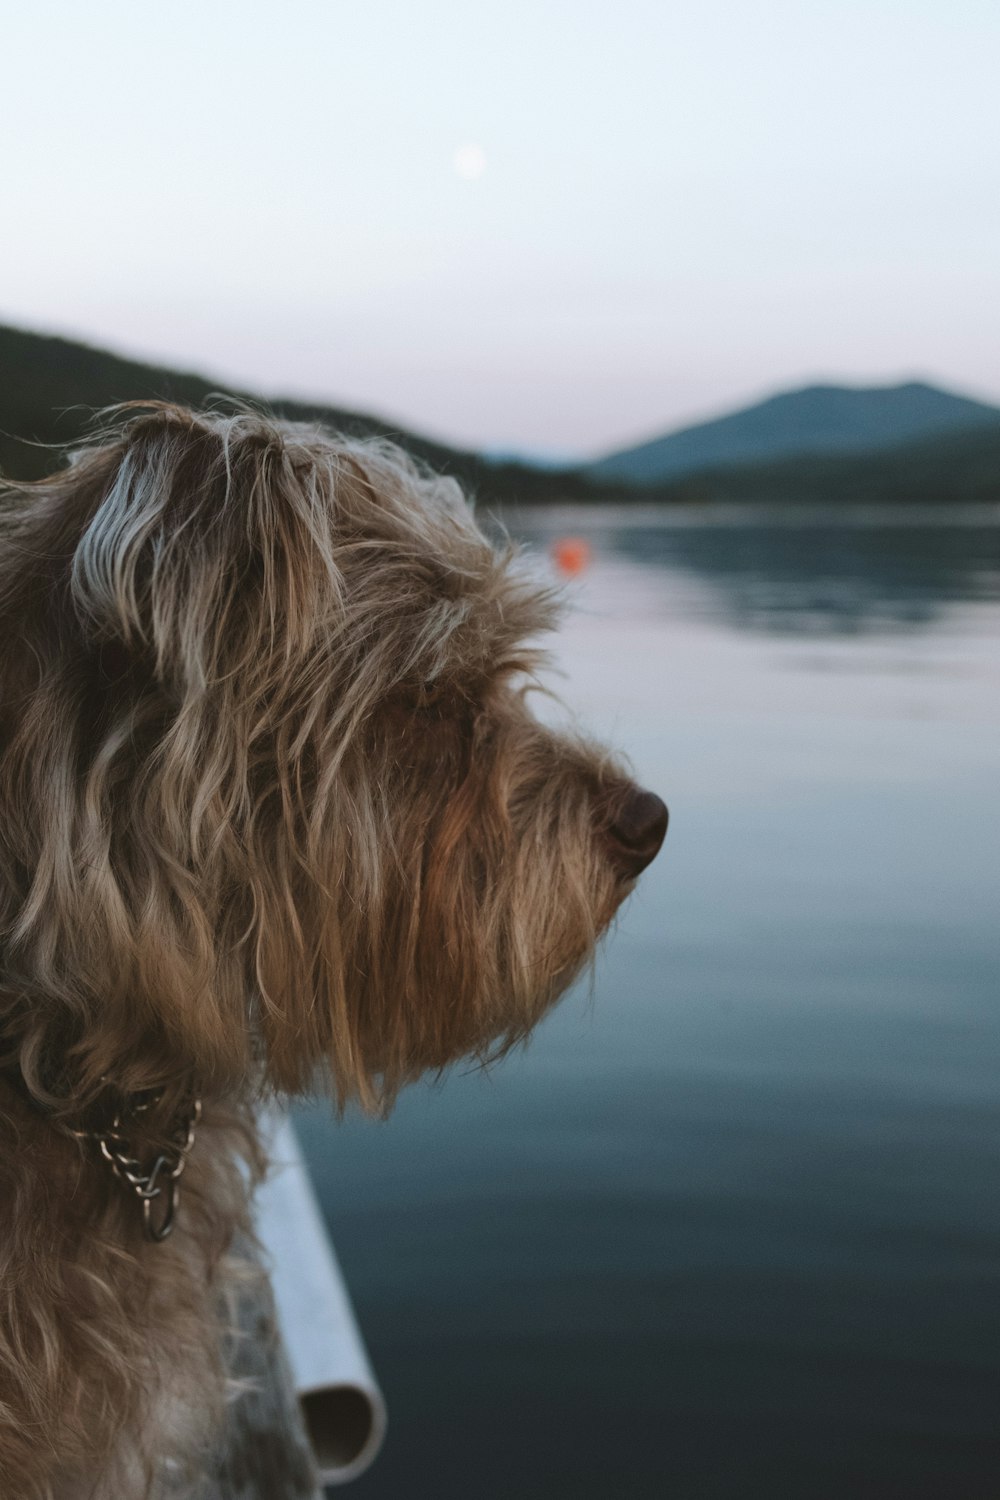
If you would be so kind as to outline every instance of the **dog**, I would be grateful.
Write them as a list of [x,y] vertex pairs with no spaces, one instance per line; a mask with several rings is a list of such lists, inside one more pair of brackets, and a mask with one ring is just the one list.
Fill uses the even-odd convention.
[[198,413],[165,402],[123,405],[48,480],[5,487],[0,525],[0,1332],[0,1493],[8,1500],[134,1500],[159,1494],[165,1472],[202,1473],[223,1410],[226,1290],[239,1275],[233,1236],[247,1233],[253,1186],[266,1166],[253,1119],[261,1101],[329,1089],[337,1105],[387,1111],[401,1086],[464,1057],[488,1062],[522,1040],[588,961],[596,941],[663,842],[668,812],[607,749],[540,723],[527,701],[539,664],[537,638],[555,624],[558,601],[511,546],[488,540],[456,482],[430,474],[389,442],[345,439],[244,408]]

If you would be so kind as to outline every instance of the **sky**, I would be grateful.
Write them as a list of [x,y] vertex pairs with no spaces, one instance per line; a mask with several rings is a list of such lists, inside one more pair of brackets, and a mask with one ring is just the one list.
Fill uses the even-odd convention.
[[0,320],[191,369],[264,393],[321,397],[469,447],[566,456],[593,456],[807,381],[878,383],[919,377],[1000,402],[1000,7],[992,0],[441,0],[176,1],[157,8],[120,0],[6,2],[0,99]]

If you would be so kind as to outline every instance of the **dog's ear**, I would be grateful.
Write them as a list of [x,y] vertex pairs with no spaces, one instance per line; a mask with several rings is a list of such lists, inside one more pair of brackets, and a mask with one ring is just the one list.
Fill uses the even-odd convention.
[[[276,427],[258,418],[209,423],[167,406],[133,416],[124,431],[91,448],[61,473],[16,495],[4,525],[0,563],[0,921],[5,937],[0,974],[0,1033],[33,1057],[71,1045],[81,1077],[94,1079],[145,1053],[186,1061],[208,1085],[229,1086],[251,1066],[253,1042],[247,1023],[247,971],[253,975],[256,919],[252,881],[242,879],[258,827],[295,817],[291,807],[321,633],[332,628],[338,587],[323,494],[295,469]],[[295,839],[285,851],[295,864]]]
[[307,651],[324,618],[336,569],[329,547],[329,520],[319,488],[302,477],[276,426],[254,416],[209,423],[182,409],[162,407],[133,418],[119,442],[91,457],[87,489],[100,492],[73,550],[71,596],[81,619],[102,639],[117,639],[128,649],[148,654],[153,670],[166,685],[184,694],[196,693],[234,673],[243,674],[243,690],[266,690],[277,659],[285,663]]

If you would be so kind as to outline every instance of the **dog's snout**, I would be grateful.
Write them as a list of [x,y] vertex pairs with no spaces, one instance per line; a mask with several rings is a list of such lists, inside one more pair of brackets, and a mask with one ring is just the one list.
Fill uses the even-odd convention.
[[638,876],[654,859],[665,838],[669,816],[667,807],[658,795],[634,785],[616,808],[606,831],[612,857],[623,873],[630,877]]

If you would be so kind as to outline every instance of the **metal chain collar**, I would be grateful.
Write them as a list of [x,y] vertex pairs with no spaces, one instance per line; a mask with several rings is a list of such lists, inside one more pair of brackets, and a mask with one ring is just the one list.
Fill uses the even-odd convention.
[[114,1115],[110,1126],[102,1129],[70,1128],[70,1133],[77,1138],[95,1142],[116,1176],[135,1192],[142,1205],[144,1229],[147,1238],[156,1242],[163,1242],[172,1231],[179,1199],[179,1182],[194,1142],[195,1132],[202,1115],[201,1098],[194,1097],[184,1112],[174,1119],[167,1150],[157,1153],[151,1164],[145,1164],[137,1157],[129,1139],[131,1121],[146,1114],[159,1103],[163,1096],[164,1089],[151,1089],[130,1095]]

